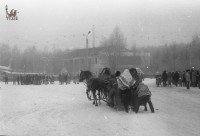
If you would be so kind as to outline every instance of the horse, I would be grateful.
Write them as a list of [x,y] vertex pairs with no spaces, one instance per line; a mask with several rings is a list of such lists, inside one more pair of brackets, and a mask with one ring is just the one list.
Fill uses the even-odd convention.
[[[99,105],[101,102],[100,103],[101,97],[102,90],[103,91],[107,90],[106,89],[107,83],[105,82],[101,79],[93,76],[93,74],[89,71],[81,71],[79,80],[81,83],[84,80],[86,80],[87,88],[86,93],[88,97],[88,95],[91,90],[94,99],[93,104],[95,104],[95,106],[98,106],[97,99],[97,95],[99,96]],[[99,91],[97,92],[98,94],[96,95],[96,91]],[[88,98],[90,99],[89,96]]]

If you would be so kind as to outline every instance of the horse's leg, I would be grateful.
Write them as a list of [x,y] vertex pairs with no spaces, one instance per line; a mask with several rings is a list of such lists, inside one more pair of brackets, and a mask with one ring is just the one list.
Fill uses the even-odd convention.
[[93,105],[94,103],[96,107],[97,106],[98,106],[96,94],[96,90],[92,90],[93,95],[94,99]]
[[90,101],[91,100],[91,96],[89,96],[89,91],[91,90],[87,89],[86,92],[87,97]]
[[94,91],[92,89],[93,100],[94,98],[93,103],[95,106],[95,99],[96,97]]
[[94,98],[93,103],[95,106],[95,95],[93,93],[93,100]]
[[96,102],[95,106],[98,106],[97,99],[96,93],[95,95],[95,102]]
[[101,103],[101,97],[102,91],[100,90],[98,90],[99,102],[100,105]]

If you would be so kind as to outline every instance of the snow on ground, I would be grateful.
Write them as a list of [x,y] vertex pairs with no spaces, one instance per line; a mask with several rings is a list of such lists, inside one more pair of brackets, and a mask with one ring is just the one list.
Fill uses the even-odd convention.
[[196,88],[192,88],[189,90],[183,87],[155,87],[155,79],[145,79],[145,82],[149,87],[152,92],[152,101],[155,109],[155,113],[151,113],[149,107],[147,112],[142,110],[145,108],[141,106],[138,115],[133,112],[127,113],[124,111],[117,111],[109,107],[103,102],[100,106],[96,107],[87,98],[85,92],[85,86],[82,84],[76,85],[72,83],[69,85],[60,85],[57,83],[53,85],[13,85],[10,82],[8,86],[0,82],[0,135],[17,136],[80,136],[128,136],[200,136],[200,89]]

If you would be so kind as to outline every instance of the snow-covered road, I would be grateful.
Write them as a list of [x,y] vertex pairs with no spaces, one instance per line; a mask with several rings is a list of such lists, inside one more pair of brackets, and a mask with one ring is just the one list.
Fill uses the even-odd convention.
[[152,101],[155,109],[155,113],[151,113],[150,110],[144,112],[141,106],[138,115],[133,112],[127,114],[123,111],[117,111],[108,107],[103,101],[100,106],[96,107],[87,99],[85,92],[85,86],[82,84],[77,85],[73,84],[67,85],[60,85],[56,84],[52,85],[26,85],[20,86],[11,84],[7,85],[0,83],[0,135],[17,136],[97,136],[158,136],[200,136],[200,89],[196,88],[187,89],[182,87],[155,87],[155,79],[145,79],[145,82],[149,87],[152,92]]

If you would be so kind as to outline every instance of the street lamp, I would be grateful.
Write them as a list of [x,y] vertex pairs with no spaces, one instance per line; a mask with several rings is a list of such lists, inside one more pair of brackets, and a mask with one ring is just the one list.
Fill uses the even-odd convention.
[[88,35],[92,32],[90,31],[89,30],[87,34],[84,34],[82,35],[86,37],[86,62],[87,68],[89,71],[89,67],[88,56]]
[[89,30],[87,34],[84,34],[82,35],[86,37],[86,47],[88,50],[88,35],[92,32],[90,31]]

